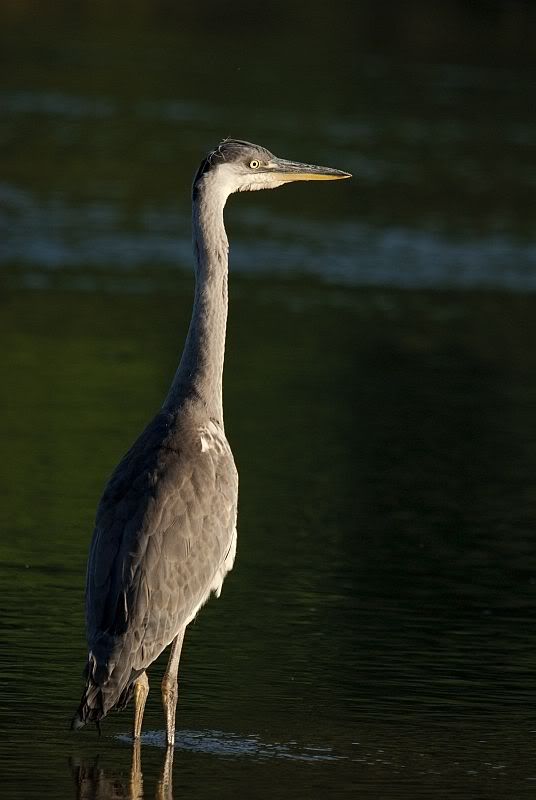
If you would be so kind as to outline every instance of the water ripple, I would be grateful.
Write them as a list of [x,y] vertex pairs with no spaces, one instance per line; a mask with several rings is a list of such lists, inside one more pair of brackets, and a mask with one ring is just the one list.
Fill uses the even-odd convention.
[[[175,749],[209,754],[214,756],[231,757],[251,757],[258,760],[275,759],[284,759],[296,761],[319,762],[345,760],[345,756],[335,754],[331,747],[324,747],[301,745],[297,741],[265,743],[258,735],[254,734],[244,737],[234,733],[212,730],[203,731],[183,730],[176,734]],[[166,747],[165,731],[146,731],[141,738],[143,744],[162,748]],[[131,737],[121,734],[118,739],[124,742],[132,742]]]
[[[376,227],[360,221],[333,221],[325,228],[305,219],[289,221],[285,216],[258,209],[236,209],[238,235],[233,238],[231,256],[232,269],[247,274],[292,276],[302,274],[313,275],[329,282],[353,285],[410,288],[500,288],[536,291],[536,244],[532,241],[525,242],[501,233],[453,237],[444,232],[399,226]],[[99,278],[94,269],[104,267],[119,271],[138,270],[148,265],[167,268],[179,266],[189,271],[192,263],[189,215],[174,206],[145,206],[126,226],[120,207],[110,202],[74,206],[60,196],[42,202],[17,186],[0,184],[0,264],[17,265],[20,283],[32,281],[36,267],[43,273],[42,282],[46,285],[46,272],[66,267],[80,271],[97,285]]]

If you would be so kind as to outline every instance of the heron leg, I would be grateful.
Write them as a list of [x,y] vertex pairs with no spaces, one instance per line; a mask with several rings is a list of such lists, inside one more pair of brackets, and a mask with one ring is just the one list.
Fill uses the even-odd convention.
[[178,668],[184,636],[184,628],[173,641],[169,661],[162,682],[162,698],[166,722],[166,732],[167,746],[172,747],[174,743],[175,729],[175,720],[176,708],[178,697]]
[[144,709],[149,689],[149,684],[146,672],[144,671],[136,680],[134,686],[134,714],[133,737],[136,742],[140,738]]

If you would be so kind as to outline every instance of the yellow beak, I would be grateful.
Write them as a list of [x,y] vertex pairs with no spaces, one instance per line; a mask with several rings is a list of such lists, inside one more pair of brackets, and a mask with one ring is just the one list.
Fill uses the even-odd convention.
[[327,180],[337,180],[351,178],[351,174],[343,171],[331,168],[290,161],[282,159],[276,159],[270,167],[269,171],[277,177],[277,179],[285,182],[298,181]]

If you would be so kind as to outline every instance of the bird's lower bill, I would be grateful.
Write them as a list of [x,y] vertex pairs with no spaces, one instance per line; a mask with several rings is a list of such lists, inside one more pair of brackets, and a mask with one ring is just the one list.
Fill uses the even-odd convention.
[[280,181],[285,182],[323,180],[333,180],[346,179],[352,177],[350,173],[333,168],[297,162],[289,161],[285,159],[278,159],[267,166],[273,170],[272,174]]
[[285,182],[300,181],[327,180],[336,180],[350,178],[350,174],[315,173],[301,172],[279,173],[277,173],[277,178]]

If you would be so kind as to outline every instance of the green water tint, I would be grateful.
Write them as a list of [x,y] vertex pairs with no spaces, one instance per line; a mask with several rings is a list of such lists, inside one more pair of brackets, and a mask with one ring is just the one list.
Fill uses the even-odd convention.
[[307,15],[298,2],[286,2],[283,18],[274,10],[261,16],[239,2],[224,11],[213,1],[190,11],[167,4],[138,2],[126,22],[122,11],[57,3],[55,13],[13,5],[0,11],[1,78],[0,83],[0,172],[1,235],[0,264],[16,271],[20,286],[54,286],[56,268],[72,269],[78,285],[100,288],[100,273],[111,265],[130,276],[132,287],[159,282],[145,267],[190,269],[190,182],[203,154],[226,135],[256,141],[283,157],[339,167],[355,175],[344,185],[290,187],[255,197],[234,199],[226,213],[233,246],[231,269],[245,273],[317,276],[332,282],[380,286],[536,289],[536,254],[534,242],[536,151],[532,33],[536,21],[527,4],[499,4],[502,10],[463,9],[449,1],[426,10],[416,1],[387,13],[379,3],[309,4]]
[[[536,476],[536,346],[534,16],[529,4],[407,4],[289,2],[268,12],[237,3],[173,4],[138,0],[126,13],[116,4],[4,4],[0,10],[0,364],[0,436],[0,795],[6,799],[132,796],[130,711],[105,719],[102,738],[90,729],[75,735],[67,729],[81,693],[85,653],[83,611],[85,567],[95,508],[107,474],[166,396],[189,322],[193,285],[189,220],[191,177],[205,151],[225,135],[256,140],[279,155],[347,169],[356,177],[340,185],[300,186],[231,198],[226,216],[231,244],[230,313],[225,379],[226,427],[240,472],[238,559],[218,601],[211,600],[188,631],[183,655],[173,776],[173,797],[340,798],[517,798],[534,795],[534,652]],[[165,764],[159,684],[164,663],[152,668],[141,755],[144,797],[154,797]]]
[[[447,779],[454,795],[486,782],[488,797],[515,796],[531,777],[533,634],[536,442],[530,434],[536,385],[536,298],[511,295],[342,290],[307,282],[249,281],[235,277],[232,283],[225,389],[227,429],[240,471],[239,556],[220,600],[210,602],[188,632],[184,654],[174,772],[176,797],[188,790],[209,798],[223,781],[223,797],[250,790],[251,780],[262,782],[257,796],[337,796],[354,789],[415,796],[420,782],[439,789]],[[101,740],[90,729],[75,736],[66,727],[80,695],[84,657],[83,596],[85,560],[96,502],[105,476],[161,401],[174,369],[190,312],[191,280],[177,278],[175,293],[143,295],[6,291],[2,303],[2,386],[3,495],[0,555],[2,726],[8,733],[0,742],[4,797],[71,797],[73,775],[100,775],[99,782],[130,784],[129,712],[106,718]],[[164,760],[159,684],[163,663],[152,668],[142,759],[146,796],[151,796]]]

